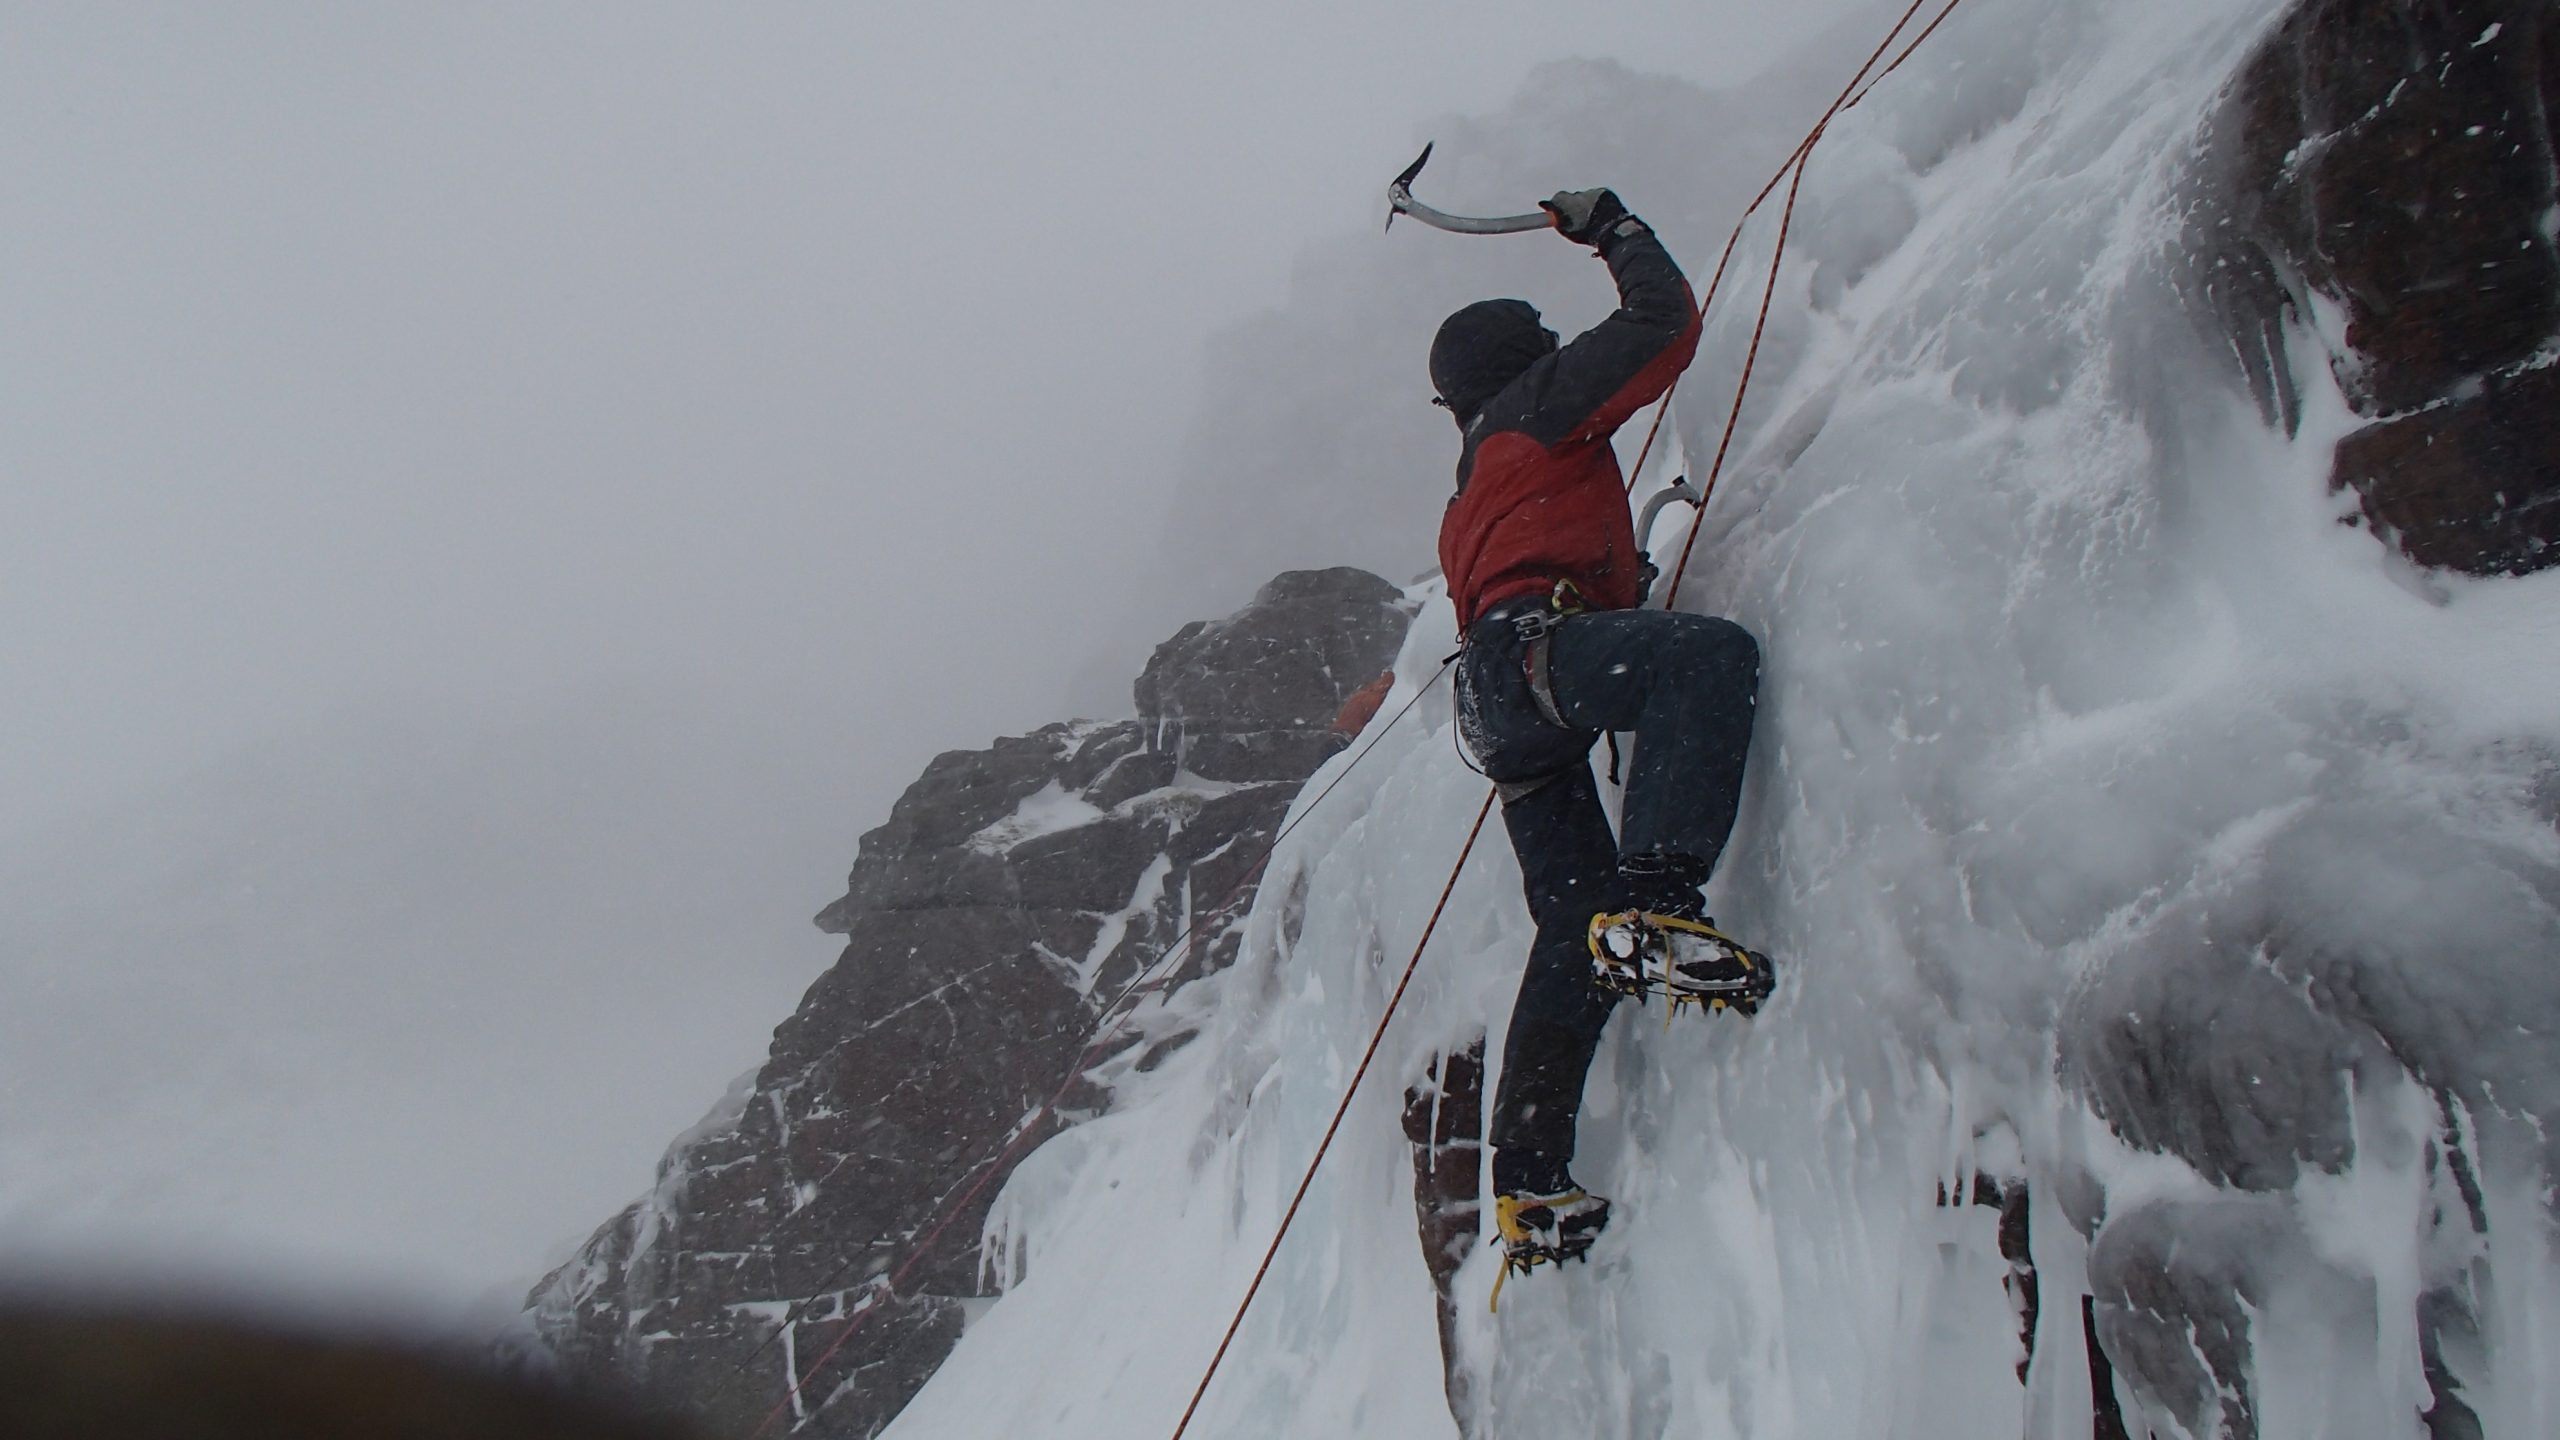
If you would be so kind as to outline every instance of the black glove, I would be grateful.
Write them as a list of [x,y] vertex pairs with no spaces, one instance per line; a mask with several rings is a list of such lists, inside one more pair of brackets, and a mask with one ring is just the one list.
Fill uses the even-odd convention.
[[1580,191],[1561,191],[1540,205],[1553,219],[1557,230],[1569,240],[1603,249],[1621,222],[1632,218],[1620,199],[1607,187]]

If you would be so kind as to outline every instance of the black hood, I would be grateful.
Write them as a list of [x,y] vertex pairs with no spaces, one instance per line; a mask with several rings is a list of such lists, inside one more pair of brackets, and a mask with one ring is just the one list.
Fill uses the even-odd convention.
[[1478,301],[1450,315],[1438,330],[1430,352],[1430,374],[1436,391],[1462,423],[1493,396],[1537,361],[1558,349],[1558,335],[1544,327],[1538,310],[1518,298]]

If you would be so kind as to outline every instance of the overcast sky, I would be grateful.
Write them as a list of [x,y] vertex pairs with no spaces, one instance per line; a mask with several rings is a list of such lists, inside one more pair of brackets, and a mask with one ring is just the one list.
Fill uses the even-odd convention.
[[833,950],[805,919],[836,892],[860,834],[932,754],[1115,702],[1155,634],[1123,635],[1141,569],[1156,561],[1207,337],[1290,294],[1296,256],[1378,226],[1384,184],[1446,115],[1500,112],[1539,61],[1591,55],[1712,83],[1740,77],[1837,8],[1490,0],[1210,7],[1170,0],[1062,5],[0,4],[0,889],[1,1264],[54,1252],[228,1258],[263,1279],[352,1268],[484,1314],[644,1184],[657,1150],[717,1096]]
[[910,763],[938,732],[969,743],[1049,717],[1079,649],[1077,599],[1148,554],[1202,336],[1282,294],[1290,256],[1310,238],[1374,224],[1382,187],[1435,115],[1499,103],[1540,58],[1593,53],[1715,80],[1762,57],[1734,6],[1468,3],[1205,6],[1166,2],[1058,5],[0,5],[0,672],[10,677],[0,759],[14,814],[43,813],[386,690],[487,704],[631,669],[731,685],[796,673],[855,696],[894,692],[912,725],[881,716]]

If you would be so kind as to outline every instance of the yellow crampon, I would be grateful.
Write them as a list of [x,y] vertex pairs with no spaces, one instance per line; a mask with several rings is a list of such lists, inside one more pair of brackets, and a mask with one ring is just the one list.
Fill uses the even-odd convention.
[[1497,1234],[1493,1242],[1504,1248],[1503,1264],[1491,1292],[1488,1309],[1498,1313],[1499,1298],[1506,1279],[1513,1273],[1527,1274],[1537,1266],[1577,1258],[1586,1260],[1593,1236],[1578,1236],[1579,1244],[1567,1245],[1559,1229],[1553,1241],[1544,1233],[1547,1227],[1535,1226],[1525,1217],[1543,1211],[1553,1220],[1555,1206],[1575,1204],[1591,1197],[1578,1188],[1558,1195],[1541,1197],[1504,1194],[1496,1196],[1495,1215]]
[[[1597,984],[1640,1000],[1657,995],[1670,1001],[1665,1023],[1687,1005],[1699,1005],[1709,1014],[1731,1009],[1740,1014],[1752,1015],[1775,986],[1765,958],[1706,922],[1648,911],[1632,910],[1595,914],[1586,933]],[[1666,937],[1689,934],[1711,943],[1743,971],[1743,982],[1729,993],[1701,993],[1671,983],[1669,954],[1661,956],[1662,974],[1647,973],[1643,949],[1622,953],[1611,936],[1648,929]]]

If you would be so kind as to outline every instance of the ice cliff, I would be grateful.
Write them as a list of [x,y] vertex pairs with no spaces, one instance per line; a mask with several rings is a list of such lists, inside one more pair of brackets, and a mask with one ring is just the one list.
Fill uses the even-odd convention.
[[[1597,1264],[1515,1285],[1492,1316],[1485,1252],[1457,1270],[1451,1418],[1398,1111],[1409,1087],[1500,1019],[1528,930],[1508,856],[1479,848],[1365,1092],[1194,1427],[1200,1435],[2085,1435],[2110,1422],[2140,1434],[2547,1436],[2560,1422],[2560,1280],[2551,1257],[2551,1123],[2560,1109],[2560,688],[2551,541],[2552,163],[2547,7],[2183,0],[2141,6],[1968,0],[1909,65],[1831,129],[1812,165],[1736,453],[1681,603],[1751,625],[1770,655],[1750,796],[1715,909],[1793,963],[1778,1005],[1750,1024],[1625,1013],[1602,1051],[1584,1131],[1587,1179],[1625,1207]],[[1009,1287],[893,1429],[893,1435],[1171,1433],[1411,947],[1482,791],[1449,749],[1445,695],[1431,694],[1281,849],[1237,965],[1192,987],[1208,1036],[1021,1169],[994,1217]],[[1713,452],[1773,247],[1767,222],[1748,237],[1674,420],[1688,458]],[[2039,1285],[2031,1326],[1994,1207],[1968,1204],[1978,1176],[2010,1204]],[[1374,251],[1378,273],[1465,262],[1461,240],[1399,236]],[[1403,693],[1427,682],[1451,632],[1436,602],[1407,644]],[[1622,128],[1658,160],[1713,150],[1715,134]],[[1589,165],[1511,171],[1511,194],[1610,176]],[[1701,271],[1720,235],[1665,228]],[[1365,341],[1418,357],[1423,330]]]
[[[2560,1425],[2560,1270],[2551,1251],[2560,1051],[2560,594],[2554,496],[2553,30],[2547,5],[2321,0],[1965,0],[1908,65],[1832,126],[1812,160],[1736,445],[1679,603],[1751,626],[1768,654],[1751,780],[1714,910],[1787,965],[1778,1001],[1752,1022],[1622,1010],[1597,1060],[1577,1172],[1622,1207],[1596,1263],[1514,1283],[1491,1313],[1492,1255],[1474,1245],[1466,1059],[1504,1016],[1530,926],[1498,837],[1472,853],[1379,1059],[1190,1432],[1218,1436],[2550,1436]],[[1027,1156],[986,1218],[983,1304],[889,1431],[896,1437],[1172,1433],[1455,863],[1484,788],[1453,750],[1438,662],[1454,642],[1448,605],[1426,582],[1386,706],[1359,745],[1316,770],[1223,966],[1150,1003],[1191,1044],[1093,1075],[1092,1117]],[[1694,271],[1712,265],[1732,162],[1694,90],[1565,66],[1477,134],[1589,137],[1491,150],[1458,185],[1513,199],[1617,177]],[[1367,424],[1420,396],[1428,322],[1390,327],[1317,307],[1298,348],[1350,357],[1261,405]],[[1773,258],[1774,216],[1749,231],[1674,410],[1667,476],[1714,453]],[[1518,245],[1399,233],[1321,271],[1356,294],[1526,276]],[[803,1339],[702,1382],[778,1402]],[[1333,505],[1338,477],[1311,463],[1270,505]],[[1012,1089],[974,1105],[983,1147],[1022,1109]],[[1288,467],[1279,433],[1249,428],[1244,468]],[[811,1381],[813,1406],[879,1383],[852,1367]],[[1500,289],[1601,285],[1557,261]],[[802,1433],[868,1434],[869,1408],[816,1417]],[[1846,78],[1863,45],[1799,62]],[[780,1319],[770,1307],[722,1321],[750,1337]],[[837,1250],[904,1230],[829,1231]],[[1437,496],[1445,453],[1409,479]]]

